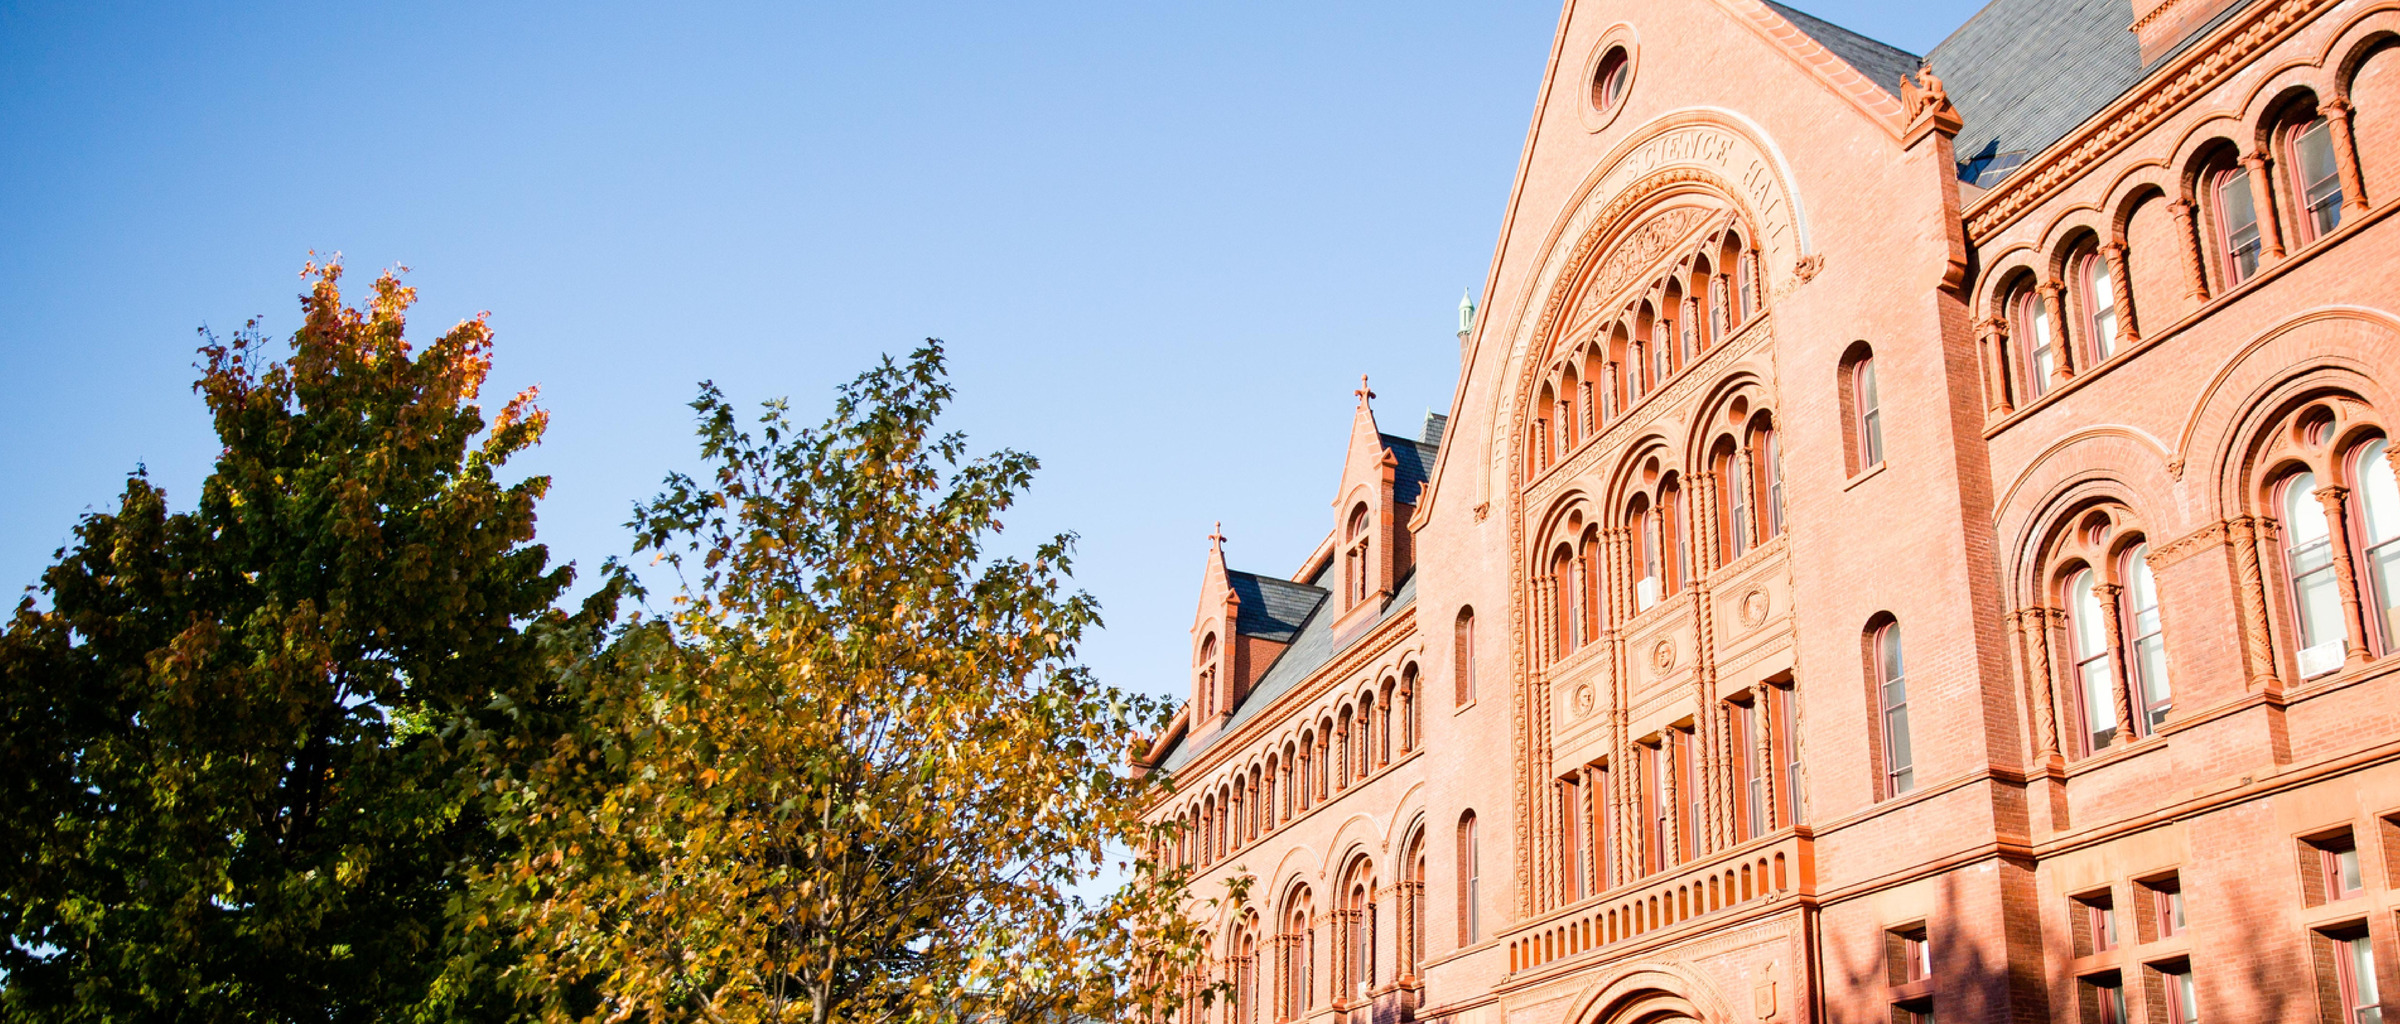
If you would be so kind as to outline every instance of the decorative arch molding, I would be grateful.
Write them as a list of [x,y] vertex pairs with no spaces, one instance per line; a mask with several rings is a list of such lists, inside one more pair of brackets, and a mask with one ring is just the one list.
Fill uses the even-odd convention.
[[[2037,504],[2031,507],[2013,532],[2002,534],[2012,541],[2007,556],[2009,594],[2012,602],[2025,595],[2041,593],[2045,582],[2043,576],[2066,525],[2080,514],[2102,504],[2121,506],[2146,526],[2151,522],[2144,514],[2157,506],[2147,503],[2120,479],[2105,472],[2083,472],[2055,487]],[[2157,545],[2175,538],[2144,533]]]
[[2315,376],[2356,392],[2359,398],[2381,408],[2394,408],[2392,382],[2382,379],[2378,370],[2400,364],[2400,320],[2382,311],[2360,307],[2329,307],[2304,312],[2266,331],[2224,360],[2194,400],[2189,417],[2178,435],[2166,468],[2177,479],[2196,465],[2214,503],[2212,518],[2233,514],[2244,506],[2241,466],[2248,460],[2244,435],[2261,406],[2273,401],[2293,383]]
[[2000,537],[2023,541],[2023,525],[2045,508],[2058,492],[2075,480],[2096,475],[2121,481],[2143,507],[2162,510],[2173,507],[2174,481],[2165,468],[2170,453],[2157,437],[2134,427],[2114,424],[2088,427],[2061,438],[2042,451],[2002,489],[1994,508],[1994,524]]
[[1359,812],[1344,821],[1326,846],[1328,855],[1318,868],[1320,877],[1336,881],[1338,872],[1354,858],[1363,855],[1380,863],[1391,833],[1387,824],[1364,812]]
[[1629,965],[1579,998],[1563,1019],[1573,1024],[1672,1024],[1742,1020],[1704,976],[1685,963],[1649,962]]

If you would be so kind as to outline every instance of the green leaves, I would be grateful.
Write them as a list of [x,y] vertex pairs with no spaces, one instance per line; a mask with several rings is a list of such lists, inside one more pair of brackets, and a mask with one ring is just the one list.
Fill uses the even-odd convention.
[[528,628],[563,628],[550,607],[572,578],[531,541],[541,477],[503,485],[494,476],[510,456],[538,442],[546,418],[529,391],[510,401],[489,429],[475,401],[490,367],[491,331],[477,317],[413,353],[403,333],[414,292],[386,273],[363,310],[342,304],[339,266],[319,267],[285,358],[273,359],[254,322],[226,343],[208,340],[197,385],[224,448],[192,512],[169,513],[165,495],[136,473],[114,511],[88,515],[41,583],[48,607],[26,598],[0,636],[0,859],[6,1018],[109,1017],[384,1019],[438,1004],[442,1015],[471,1015],[491,999],[490,979],[442,984],[445,920],[466,865],[495,856],[496,838],[476,810],[468,751],[526,726],[525,710],[544,704],[543,656]]
[[1167,713],[1159,701],[1099,686],[1074,660],[1084,630],[1100,622],[1094,601],[1067,586],[1071,537],[1052,538],[1029,560],[989,556],[984,547],[1036,466],[1031,456],[1005,451],[970,460],[963,437],[933,431],[950,391],[937,342],[899,362],[888,359],[841,390],[829,422],[801,429],[773,402],[747,431],[719,391],[705,384],[695,405],[707,480],[677,475],[633,519],[637,547],[690,575],[665,621],[632,624],[588,664],[584,721],[505,800],[524,855],[485,879],[497,920],[522,935],[521,976],[553,1019],[702,1017],[738,1021],[948,1021],[1125,1017],[1170,995],[1156,980],[1197,954],[1179,907],[1181,880],[1147,868],[1097,906],[1076,897],[1111,846],[1148,842],[1139,811],[1152,781],[1117,772],[1107,756]]

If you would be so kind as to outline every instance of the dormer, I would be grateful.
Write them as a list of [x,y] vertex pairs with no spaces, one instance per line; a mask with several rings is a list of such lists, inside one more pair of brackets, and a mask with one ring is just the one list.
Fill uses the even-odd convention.
[[1192,629],[1191,693],[1187,713],[1190,740],[1200,742],[1231,721],[1254,686],[1328,596],[1322,588],[1228,568],[1221,529],[1211,535],[1201,594]]
[[1424,440],[1382,433],[1372,410],[1373,393],[1362,376],[1340,484],[1333,506],[1336,516],[1324,580],[1335,590],[1333,628],[1337,638],[1345,638],[1375,619],[1414,565],[1413,533],[1406,527],[1426,486],[1439,436],[1430,430]]

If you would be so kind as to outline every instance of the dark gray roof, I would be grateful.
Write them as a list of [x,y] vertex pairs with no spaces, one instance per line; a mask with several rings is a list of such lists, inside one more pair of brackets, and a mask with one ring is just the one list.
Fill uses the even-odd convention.
[[1927,58],[1965,124],[1955,143],[1961,178],[1988,188],[2116,100],[2153,70],[2249,3],[2240,0],[2144,68],[2137,39],[2130,30],[2134,17],[2130,0],[1993,0],[1929,53]]
[[1419,441],[1424,444],[1439,446],[1446,431],[1449,417],[1445,414],[1428,411],[1420,433]]
[[1236,626],[1236,633],[1288,644],[1310,614],[1329,595],[1329,591],[1309,585],[1228,569],[1228,582],[1240,601]]
[[1918,56],[1770,0],[1766,0],[1766,5],[1888,93],[1896,94],[1901,76],[1915,72],[1921,63]]
[[[1252,687],[1223,729],[1211,735],[1206,742],[1195,744],[1187,740],[1179,742],[1162,757],[1161,767],[1171,772],[1187,764],[1217,740],[1230,733],[1333,659],[1339,651],[1334,644],[1330,615],[1310,615],[1290,644]],[[1413,571],[1403,582],[1379,614],[1378,623],[1413,604],[1416,591]],[[1361,638],[1372,628],[1357,633]]]
[[1415,504],[1419,499],[1422,488],[1429,480],[1439,446],[1391,434],[1380,434],[1381,443],[1394,455],[1397,465],[1394,484],[1394,501],[1404,504]]

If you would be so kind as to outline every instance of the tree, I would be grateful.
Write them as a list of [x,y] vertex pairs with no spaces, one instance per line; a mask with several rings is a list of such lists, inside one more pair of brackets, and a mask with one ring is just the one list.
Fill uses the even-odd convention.
[[783,403],[769,403],[752,435],[719,390],[705,384],[696,403],[706,480],[677,475],[634,518],[638,550],[652,550],[685,581],[664,621],[636,621],[573,673],[587,712],[544,762],[501,785],[520,853],[485,880],[491,926],[521,938],[519,976],[551,1019],[778,1021],[1022,1021],[1120,1017],[1160,1006],[1194,962],[1193,929],[1180,911],[1181,879],[1144,860],[1106,896],[1081,897],[1112,852],[1148,846],[1140,809],[1158,781],[1122,770],[1128,740],[1164,722],[1163,704],[1100,685],[1074,658],[1082,632],[1100,621],[1092,598],[1068,589],[1071,536],[1053,537],[1024,558],[994,557],[984,549],[1037,464],[1011,450],[970,460],[962,436],[933,432],[950,392],[940,345],[931,341],[903,363],[888,359],[841,390],[833,417],[818,429],[795,429]]
[[506,1009],[470,970],[443,982],[447,909],[463,889],[465,867],[500,855],[475,789],[491,738],[518,733],[543,701],[543,642],[527,626],[567,620],[549,609],[573,578],[532,541],[543,476],[503,485],[494,474],[540,438],[547,418],[526,390],[487,424],[476,402],[489,370],[493,334],[478,316],[413,353],[403,331],[414,291],[387,272],[363,310],[342,305],[339,265],[317,267],[286,361],[270,362],[255,320],[225,345],[208,338],[197,384],[224,447],[191,512],[169,512],[165,493],[136,471],[114,511],[87,514],[40,584],[47,608],[28,594],[0,634],[0,961],[0,1014],[12,1019],[354,1020]]

